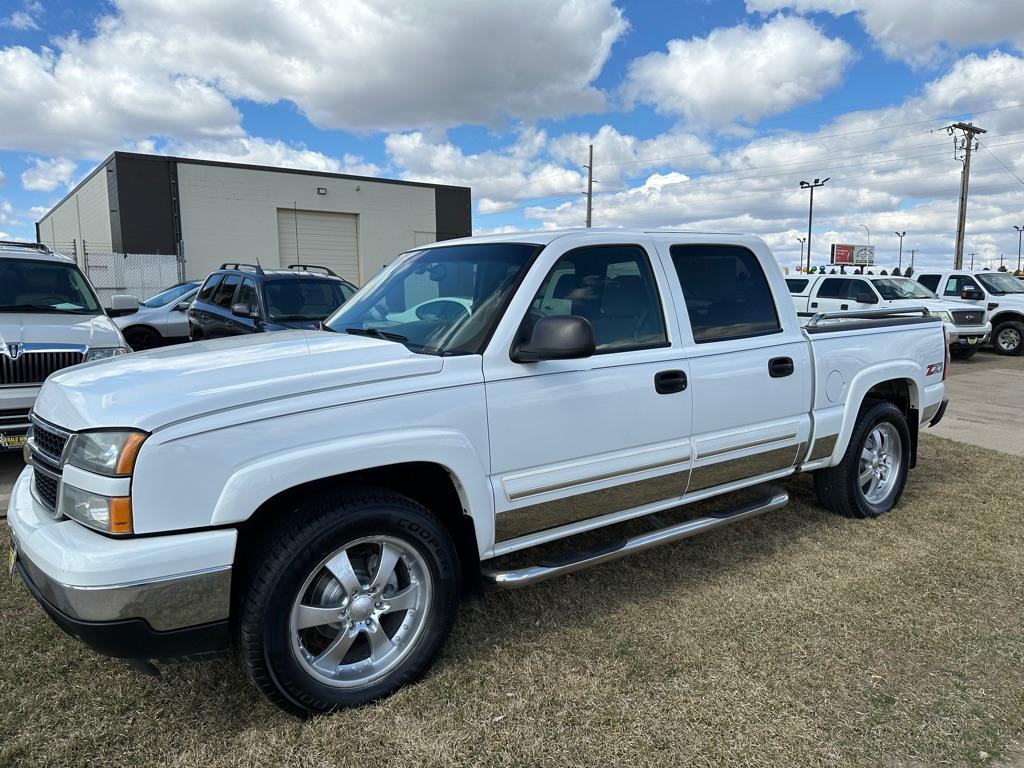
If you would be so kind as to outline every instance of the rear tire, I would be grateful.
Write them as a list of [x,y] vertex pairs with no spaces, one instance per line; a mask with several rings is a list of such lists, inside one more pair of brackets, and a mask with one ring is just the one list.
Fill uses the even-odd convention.
[[965,361],[974,357],[977,351],[977,348],[951,348],[950,353],[951,359]]
[[819,503],[834,513],[853,518],[873,518],[885,513],[897,504],[906,484],[910,459],[911,439],[906,419],[901,411],[890,402],[878,402],[864,410],[858,418],[845,454],[836,466],[814,472],[814,484]]
[[999,324],[994,331],[992,337],[992,345],[995,351],[999,354],[1010,356],[1020,355],[1024,350],[1024,323],[1012,320]]
[[155,348],[161,345],[162,341],[161,337],[157,332],[150,328],[144,327],[130,327],[124,331],[124,335],[125,339],[133,351],[138,351]]
[[255,553],[245,595],[240,595],[239,644],[242,662],[251,680],[273,704],[302,717],[358,706],[380,699],[421,678],[433,663],[449,633],[455,618],[459,591],[459,561],[453,544],[443,525],[426,509],[404,496],[380,489],[354,489],[316,500],[283,518],[281,524],[270,532],[261,551]]

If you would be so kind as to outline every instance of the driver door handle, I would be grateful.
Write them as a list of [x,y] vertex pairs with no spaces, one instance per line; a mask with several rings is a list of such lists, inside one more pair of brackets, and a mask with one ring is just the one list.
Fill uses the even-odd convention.
[[655,388],[657,393],[662,394],[670,394],[684,391],[687,387],[687,378],[685,372],[681,370],[668,370],[660,372],[655,375]]
[[770,377],[777,378],[786,377],[794,373],[795,367],[792,358],[786,357],[777,357],[770,360],[768,366]]

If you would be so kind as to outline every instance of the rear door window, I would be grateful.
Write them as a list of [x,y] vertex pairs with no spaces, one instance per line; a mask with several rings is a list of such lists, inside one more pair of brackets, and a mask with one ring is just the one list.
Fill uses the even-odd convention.
[[753,252],[741,246],[719,245],[673,245],[669,250],[684,297],[695,342],[704,343],[771,334],[782,331],[772,292],[761,266]]
[[215,274],[208,277],[198,294],[197,299],[204,302],[211,302],[217,287],[223,278],[223,274]]
[[235,274],[228,274],[218,287],[214,294],[213,303],[225,309],[230,308],[234,295],[235,291],[241,280],[240,276]]
[[838,278],[826,278],[818,288],[816,296],[821,299],[829,298],[834,299],[839,299],[846,298],[848,295],[850,280]]
[[940,279],[940,275],[934,274],[928,274],[918,276],[918,282],[933,292],[937,293]]

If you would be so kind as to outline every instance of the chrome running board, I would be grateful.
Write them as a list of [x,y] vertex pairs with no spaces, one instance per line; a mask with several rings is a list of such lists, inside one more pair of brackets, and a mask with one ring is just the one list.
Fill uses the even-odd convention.
[[767,496],[757,500],[674,525],[665,526],[651,532],[578,553],[572,553],[551,561],[543,561],[536,565],[518,569],[500,570],[484,567],[482,573],[484,579],[504,589],[513,589],[527,586],[555,577],[614,560],[661,545],[692,537],[729,524],[782,508],[788,503],[789,497],[787,491],[774,486],[764,486]]

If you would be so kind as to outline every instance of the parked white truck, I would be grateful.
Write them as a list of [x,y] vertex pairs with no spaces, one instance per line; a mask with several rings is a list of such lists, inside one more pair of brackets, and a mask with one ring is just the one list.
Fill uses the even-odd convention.
[[932,291],[923,285],[905,277],[868,274],[808,274],[786,278],[798,316],[807,320],[822,312],[862,311],[880,307],[925,307],[930,315],[943,320],[953,359],[968,360],[988,341],[992,328],[987,319],[985,308],[942,300]]
[[962,270],[923,270],[915,276],[919,282],[948,301],[960,303],[968,308],[980,308],[989,312],[993,331],[991,336],[992,346],[996,353],[1014,356],[1024,353],[1024,284],[1011,274],[986,270]]
[[[784,506],[787,492],[764,483],[811,471],[820,504],[844,516],[876,517],[897,504],[916,456],[918,428],[942,418],[947,348],[942,323],[916,308],[817,318],[801,329],[781,272],[763,241],[747,236],[595,229],[451,240],[400,255],[329,319],[323,332],[302,330],[202,342],[71,369],[48,379],[36,403],[25,469],[13,489],[7,516],[13,533],[12,567],[59,626],[104,654],[138,659],[191,658],[224,651],[231,636],[250,678],[274,703],[295,714],[322,712],[375,700],[424,675],[449,633],[460,594],[487,580],[502,587],[522,586],[736,522]],[[502,565],[503,555],[749,487],[755,499],[583,551],[518,567]],[[401,313],[429,299],[448,300],[461,311],[410,318]]]

